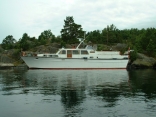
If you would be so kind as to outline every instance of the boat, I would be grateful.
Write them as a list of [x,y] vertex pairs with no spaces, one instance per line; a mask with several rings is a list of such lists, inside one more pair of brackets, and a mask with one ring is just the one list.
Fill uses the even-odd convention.
[[58,50],[58,52],[54,53],[42,53],[33,55],[31,54],[26,54],[24,51],[21,57],[24,62],[25,62],[29,69],[126,69],[129,59],[128,54],[124,55],[122,55],[121,56],[120,51],[97,51],[95,46],[89,45],[88,45],[84,48],[80,48],[80,45],[84,42],[85,38],[84,40],[80,41],[79,45],[75,48],[65,48],[63,47]]

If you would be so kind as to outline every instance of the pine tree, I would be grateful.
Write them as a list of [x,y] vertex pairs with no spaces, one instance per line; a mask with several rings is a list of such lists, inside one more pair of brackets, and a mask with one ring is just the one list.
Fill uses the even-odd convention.
[[65,24],[64,27],[61,31],[61,35],[62,39],[65,43],[74,43],[78,42],[78,39],[76,38],[83,38],[84,32],[82,28],[80,27],[82,26],[75,23],[74,24],[74,20],[73,17],[69,16],[65,18],[67,19],[65,20],[64,21]]
[[152,39],[150,39],[149,44],[148,44],[146,49],[148,53],[149,56],[153,56],[155,52],[156,48],[156,47]]

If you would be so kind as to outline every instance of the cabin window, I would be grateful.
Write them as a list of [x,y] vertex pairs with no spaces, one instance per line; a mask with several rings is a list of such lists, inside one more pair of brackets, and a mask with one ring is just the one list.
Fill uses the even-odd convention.
[[66,50],[63,50],[58,53],[60,54],[66,54]]
[[81,50],[81,54],[88,54],[88,51],[86,50]]
[[78,50],[73,50],[73,54],[80,54],[80,51]]

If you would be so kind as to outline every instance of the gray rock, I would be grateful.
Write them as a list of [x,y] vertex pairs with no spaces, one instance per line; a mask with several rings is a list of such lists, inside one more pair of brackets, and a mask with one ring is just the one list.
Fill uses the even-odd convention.
[[6,54],[0,54],[0,62],[3,63],[12,63],[16,61],[10,57]]
[[149,67],[147,68],[152,67],[156,64],[156,60],[154,58],[146,56],[146,55],[139,53],[137,53],[137,58],[132,64],[132,66],[138,67],[142,68],[140,67]]
[[115,45],[111,48],[114,50],[122,50],[126,48],[127,46],[128,45],[124,44],[119,43]]

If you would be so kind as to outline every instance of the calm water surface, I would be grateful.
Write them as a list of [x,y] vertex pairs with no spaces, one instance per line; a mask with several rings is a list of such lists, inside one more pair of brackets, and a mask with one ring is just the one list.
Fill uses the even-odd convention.
[[152,117],[156,115],[156,70],[137,70],[133,71],[119,70],[44,70],[12,71],[0,71],[0,113],[1,117],[71,117],[69,116],[78,117]]

